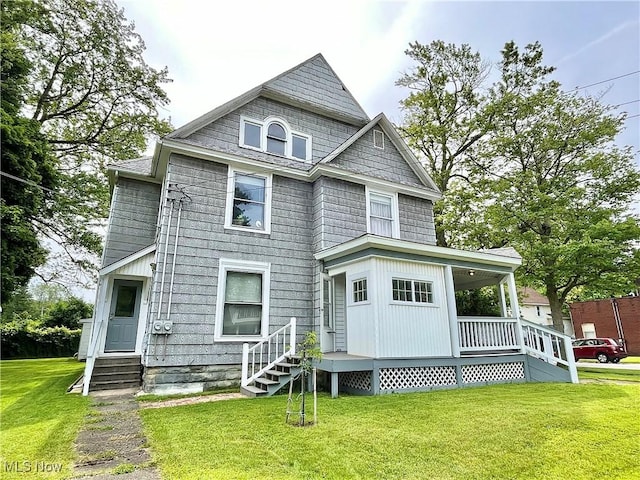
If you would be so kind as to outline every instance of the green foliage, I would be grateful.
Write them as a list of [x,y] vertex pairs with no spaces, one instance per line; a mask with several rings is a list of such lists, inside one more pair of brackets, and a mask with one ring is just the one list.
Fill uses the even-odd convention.
[[168,81],[166,69],[157,70],[146,64],[143,57],[144,43],[113,0],[51,0],[46,2],[24,1],[2,2],[2,152],[3,170],[51,190],[57,194],[2,177],[2,277],[4,298],[9,298],[11,292],[28,281],[47,258],[43,238],[58,243],[60,252],[49,256],[49,270],[40,272],[49,279],[58,278],[68,282],[79,282],[91,277],[95,259],[101,248],[100,229],[108,213],[108,190],[104,164],[141,156],[150,138],[170,132],[170,124],[161,117],[158,109],[169,102],[161,86]]
[[489,287],[482,288],[473,290],[455,291],[457,313],[461,316],[493,316],[497,317],[501,316],[498,294],[495,288]]
[[[520,284],[533,286],[545,292],[549,300],[555,327],[562,330],[562,304],[574,293],[622,294],[633,290],[635,280],[640,277],[640,254],[636,246],[640,231],[638,218],[629,213],[633,195],[640,191],[640,174],[634,166],[632,149],[616,147],[613,141],[623,127],[624,116],[614,114],[614,108],[580,92],[564,92],[559,83],[548,78],[555,68],[544,65],[542,48],[538,42],[521,49],[510,41],[504,47],[499,68],[500,78],[491,85],[475,85],[476,97],[483,100],[482,112],[474,116],[482,134],[482,140],[475,143],[471,152],[456,168],[464,170],[464,179],[450,177],[443,205],[439,212],[440,227],[451,233],[452,246],[467,248],[513,247],[523,256],[523,265],[517,272]],[[424,155],[424,146],[435,142],[443,117],[432,107],[446,100],[432,101],[432,90],[452,92],[477,70],[469,66],[468,59],[451,55],[447,58],[455,65],[443,71],[439,59],[423,55],[418,60],[434,65],[431,70],[418,66],[439,80],[440,90],[430,84],[406,102],[425,97],[424,105],[414,101],[412,107],[425,115],[413,114],[406,119],[405,132],[416,132],[411,141]],[[450,124],[462,138],[470,136],[467,125]],[[439,149],[450,154],[452,141],[448,136]],[[428,172],[436,178],[442,171],[427,162]]]
[[444,196],[434,206],[437,243],[441,246],[447,246],[450,240],[443,224],[443,218],[447,213],[450,201],[448,192],[453,180],[465,182],[468,166],[472,159],[475,145],[486,136],[489,125],[486,109],[487,98],[480,89],[489,72],[489,64],[481,59],[480,53],[472,52],[469,45],[458,46],[440,41],[434,41],[428,45],[423,45],[418,42],[411,43],[405,52],[416,64],[408,73],[403,74],[396,84],[410,90],[408,97],[401,102],[404,114],[404,121],[401,130],[408,143],[426,163],[428,172]]
[[[84,364],[72,359],[61,359],[1,361],[0,366],[0,413],[2,420],[2,435],[0,435],[0,450],[2,454],[2,480],[18,480],[28,478],[64,479],[72,476],[75,457],[74,442],[89,407],[89,397],[67,394],[66,390],[78,377],[82,372]],[[5,462],[31,461],[33,469],[30,473],[10,472],[5,469]],[[62,465],[61,471],[44,474],[36,472],[36,461]]]
[[0,325],[1,359],[28,358],[71,357],[77,353],[82,329],[70,329],[64,326],[42,327],[39,322],[31,319],[26,313],[12,321]]
[[81,327],[80,320],[86,318],[91,318],[93,311],[93,306],[75,297],[71,297],[67,300],[61,300],[54,304],[47,312],[43,319],[43,325],[46,327],[63,326],[72,329],[78,329]]
[[320,359],[322,355],[317,339],[317,335],[315,331],[307,331],[303,341],[297,345],[296,353],[300,358],[300,366],[305,376],[308,376],[312,372],[314,359]]

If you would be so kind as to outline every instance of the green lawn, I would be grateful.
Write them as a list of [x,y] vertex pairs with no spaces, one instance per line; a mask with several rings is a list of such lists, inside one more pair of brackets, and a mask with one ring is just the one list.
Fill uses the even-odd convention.
[[578,375],[579,379],[590,379],[614,381],[635,382],[640,383],[640,370],[620,369],[612,369],[598,368],[595,364],[594,367],[578,367]]
[[286,395],[254,400],[235,400],[169,408],[143,410],[142,415],[149,440],[164,477],[172,479],[300,478],[461,479],[579,479],[609,478],[640,479],[640,415],[640,385],[564,384],[518,384],[412,394],[365,397],[345,396],[334,400],[322,395],[319,400],[319,425],[305,428],[289,426],[284,423]]
[[83,419],[88,411],[89,400],[77,394],[66,394],[66,390],[82,371],[85,365],[73,359],[59,359],[13,360],[0,362],[0,478],[5,479],[46,478],[50,479],[67,477],[71,472],[74,456],[73,444]]

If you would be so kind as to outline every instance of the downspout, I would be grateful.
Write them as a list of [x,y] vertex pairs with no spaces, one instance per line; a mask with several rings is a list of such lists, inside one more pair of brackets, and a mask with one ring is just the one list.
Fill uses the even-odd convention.
[[624,333],[620,316],[618,303],[614,297],[611,300],[614,318],[617,330],[618,336],[618,340],[622,342],[622,345],[625,351],[627,350],[626,345],[626,341],[624,337]]

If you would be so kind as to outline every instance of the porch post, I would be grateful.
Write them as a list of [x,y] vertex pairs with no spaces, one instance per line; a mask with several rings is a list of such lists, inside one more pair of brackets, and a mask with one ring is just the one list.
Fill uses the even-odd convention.
[[449,325],[451,341],[451,351],[453,357],[460,357],[460,349],[458,325],[456,301],[455,300],[455,290],[451,265],[445,265],[445,289],[447,301],[447,307],[449,319]]
[[520,345],[520,349],[523,354],[525,350],[524,336],[522,327],[517,295],[517,290],[515,282],[514,274],[510,273],[507,277],[507,281],[509,290],[509,296],[512,313],[516,320],[516,325],[518,337]]
[[508,277],[504,277],[499,283],[498,285],[499,289],[500,305],[501,309],[501,316],[504,318],[508,317],[507,316],[507,309],[506,298],[504,290],[504,285],[507,278]]

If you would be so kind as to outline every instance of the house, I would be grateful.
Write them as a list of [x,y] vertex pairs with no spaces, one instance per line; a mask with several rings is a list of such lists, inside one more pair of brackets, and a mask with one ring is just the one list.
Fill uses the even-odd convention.
[[550,327],[554,324],[551,317],[551,310],[549,302],[547,298],[531,287],[524,287],[517,290],[520,297],[520,310],[521,318],[527,321]]
[[571,318],[577,336],[585,338],[611,338],[621,341],[630,355],[640,355],[640,296],[628,296],[627,297],[613,298],[570,303],[570,310]]
[[[549,302],[546,296],[534,289],[529,287],[518,288],[520,303],[520,314],[522,319],[534,323],[553,328],[553,322],[551,314],[551,310]],[[570,336],[574,335],[573,327],[570,318],[563,318],[564,333]]]
[[[324,356],[317,365],[336,396],[340,390],[369,394],[527,380],[577,380],[569,339],[543,327],[521,321],[513,273],[522,261],[512,249],[475,252],[436,247],[432,205],[442,194],[383,113],[371,119],[319,54],[172,132],[157,143],[153,156],[108,166],[113,194],[85,371],[84,391],[141,382],[145,391],[160,393],[192,392],[240,384],[245,394],[273,393],[297,373],[295,347],[307,331],[316,330]],[[457,316],[454,291],[498,285],[503,317],[464,318]]]

